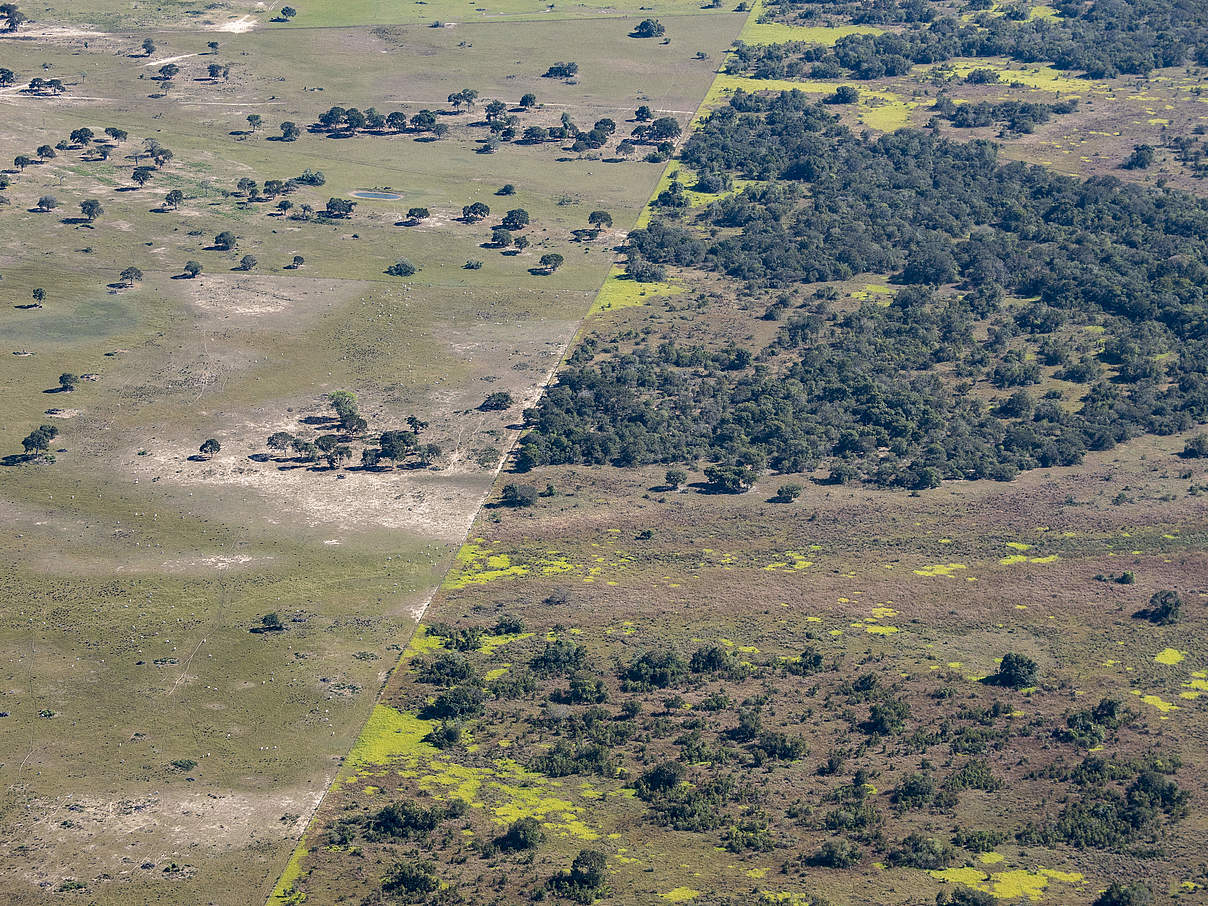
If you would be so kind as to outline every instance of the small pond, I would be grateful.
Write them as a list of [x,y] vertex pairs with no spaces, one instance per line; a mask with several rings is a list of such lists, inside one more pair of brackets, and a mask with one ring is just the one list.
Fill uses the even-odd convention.
[[365,199],[386,200],[400,200],[403,196],[397,193],[380,191],[359,190],[351,193],[352,197]]

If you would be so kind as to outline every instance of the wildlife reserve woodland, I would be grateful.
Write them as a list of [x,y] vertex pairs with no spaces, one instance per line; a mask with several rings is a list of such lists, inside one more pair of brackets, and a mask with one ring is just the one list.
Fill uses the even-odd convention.
[[1208,0],[293,0],[23,0],[0,8],[0,906],[1208,906]]

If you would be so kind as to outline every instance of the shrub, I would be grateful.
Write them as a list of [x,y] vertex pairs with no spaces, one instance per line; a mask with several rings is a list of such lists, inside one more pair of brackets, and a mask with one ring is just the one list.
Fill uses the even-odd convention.
[[459,719],[476,716],[482,712],[485,695],[479,687],[472,685],[460,685],[449,689],[439,694],[432,703],[424,708],[422,716],[426,719]]
[[621,672],[623,691],[648,691],[655,688],[664,689],[681,680],[687,671],[687,666],[677,652],[672,649],[664,649],[644,652],[635,657]]
[[1149,906],[1153,901],[1152,892],[1144,885],[1139,883],[1135,884],[1123,885],[1118,882],[1114,882],[1097,897],[1092,906]]
[[1155,593],[1150,599],[1149,606],[1134,613],[1134,618],[1147,620],[1155,625],[1173,625],[1179,621],[1182,602],[1180,596],[1174,590],[1163,590]]
[[395,864],[382,880],[382,890],[387,893],[420,894],[432,893],[439,888],[440,883],[435,874],[435,864],[430,861],[417,861],[405,860]]
[[524,484],[508,483],[503,488],[501,494],[501,503],[506,506],[513,507],[529,507],[535,504],[539,495],[537,488],[531,485]]
[[413,276],[418,270],[407,258],[400,258],[397,262],[386,269],[385,273],[392,276],[407,277]]
[[955,856],[955,849],[949,844],[916,831],[908,835],[888,856],[889,864],[898,867],[908,867],[931,870],[946,868]]
[[539,822],[534,817],[524,817],[515,821],[510,825],[505,833],[496,838],[496,843],[500,849],[511,851],[520,851],[536,849],[543,841],[545,836]]
[[512,395],[507,391],[496,391],[489,394],[479,406],[480,411],[501,411],[509,409],[514,403]]
[[1002,659],[997,672],[984,680],[985,683],[1015,689],[1019,689],[1034,686],[1038,678],[1038,666],[1035,661],[1028,657],[1017,653],[1007,653]]
[[847,840],[841,839],[831,839],[825,841],[810,859],[810,863],[817,866],[842,869],[849,868],[859,863],[861,856],[860,850]]

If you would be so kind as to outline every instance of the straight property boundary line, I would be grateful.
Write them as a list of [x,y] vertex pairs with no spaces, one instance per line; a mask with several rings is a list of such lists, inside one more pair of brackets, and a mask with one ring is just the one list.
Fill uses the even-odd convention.
[[[517,429],[507,444],[493,470],[490,483],[475,505],[460,539],[438,571],[441,579],[431,590],[415,613],[415,625],[398,659],[383,680],[376,694],[373,707],[377,707],[386,688],[395,674],[405,663],[406,652],[419,629],[431,603],[443,587],[457,559],[457,555],[468,540],[484,506],[494,492],[500,477],[524,433],[523,429]],[[307,821],[307,825],[286,863],[277,874],[273,887],[267,895],[266,906],[281,902],[286,892],[300,874],[300,860],[306,856],[313,825],[331,791],[336,787],[339,774],[338,768],[317,801]],[[543,379],[524,402],[525,406],[535,404],[547,390],[564,365],[571,350],[580,340],[584,328],[596,311],[596,304],[613,272],[615,261],[608,269],[597,291],[592,294],[588,306],[561,348],[557,359]],[[727,51],[688,123],[680,143],[686,140],[716,99],[714,90],[729,55]],[[660,186],[669,172],[680,164],[673,156],[660,172],[650,196],[635,213],[630,228],[635,229],[658,194]],[[754,4],[740,32],[760,10],[760,4]],[[372,708],[352,745],[360,740],[373,713]]]

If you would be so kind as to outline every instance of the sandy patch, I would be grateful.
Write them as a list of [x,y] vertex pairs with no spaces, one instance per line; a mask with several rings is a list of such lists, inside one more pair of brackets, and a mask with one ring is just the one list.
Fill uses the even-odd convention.
[[248,32],[254,29],[259,22],[257,17],[250,15],[244,15],[238,19],[212,27],[212,30],[227,33],[240,34]]
[[67,419],[75,418],[81,414],[81,410],[68,408],[53,408],[45,411],[45,415],[52,418]]
[[163,569],[173,571],[222,571],[243,566],[267,559],[260,557],[254,557],[247,555],[215,555],[204,557],[194,557],[165,561],[162,565]]
[[288,312],[292,315],[314,311],[321,305],[326,310],[358,291],[360,285],[349,281],[326,281],[302,278],[260,277],[231,274],[203,274],[199,278],[186,282],[194,306],[206,315],[223,319],[243,319],[256,320],[267,316]]
[[[228,851],[296,838],[321,797],[322,790],[293,788],[261,794],[200,789],[158,791],[145,796],[117,799],[71,796],[35,799],[24,805],[19,823],[21,845],[39,854],[29,872],[30,881],[58,883],[63,877],[93,877],[105,873],[115,881],[159,873],[172,861],[187,872],[199,847]],[[283,821],[287,815],[297,819]]]

